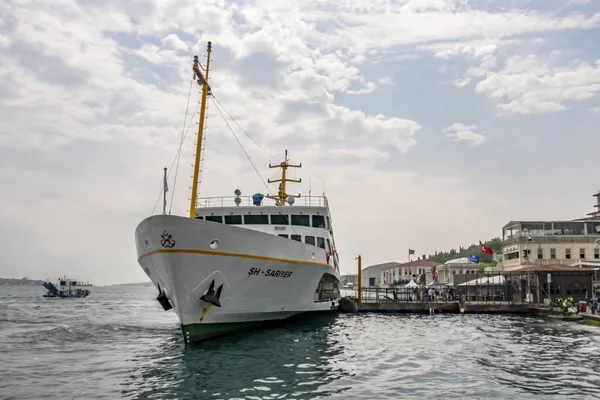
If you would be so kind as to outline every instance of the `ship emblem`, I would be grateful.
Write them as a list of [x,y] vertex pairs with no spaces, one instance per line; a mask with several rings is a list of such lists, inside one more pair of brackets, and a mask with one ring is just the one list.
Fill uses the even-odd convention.
[[161,245],[166,248],[170,248],[174,247],[175,243],[176,243],[171,234],[166,231],[162,231],[164,232],[161,235]]

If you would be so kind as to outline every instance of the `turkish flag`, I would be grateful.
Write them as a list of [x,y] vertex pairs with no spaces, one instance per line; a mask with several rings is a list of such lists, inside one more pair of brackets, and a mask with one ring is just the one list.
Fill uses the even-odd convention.
[[411,249],[409,249],[409,255],[414,254],[415,254],[415,250]]
[[493,250],[485,246],[480,242],[480,245],[482,253],[493,254],[494,254]]

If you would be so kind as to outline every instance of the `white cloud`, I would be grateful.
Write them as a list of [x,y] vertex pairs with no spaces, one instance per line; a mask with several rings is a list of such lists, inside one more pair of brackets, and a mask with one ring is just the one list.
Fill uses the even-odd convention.
[[510,57],[500,71],[487,71],[485,78],[476,84],[476,92],[490,95],[490,97],[506,101],[499,104],[500,108],[510,113],[521,114],[540,114],[567,110],[567,101],[578,101],[585,100],[595,97],[600,91],[600,59],[592,64],[583,61],[577,60],[566,66],[558,66],[542,62],[537,55]]
[[[519,59],[501,67],[502,50],[523,40],[516,35],[575,29],[590,29],[600,25],[600,15],[563,15],[515,10],[494,12],[476,9],[467,1],[443,0],[384,1],[368,3],[351,0],[328,5],[320,1],[295,2],[290,0],[234,2],[210,0],[199,3],[191,0],[81,3],[74,0],[28,4],[10,0],[0,3],[0,158],[10,166],[0,178],[0,185],[12,189],[0,192],[0,234],[12,231],[5,262],[10,275],[76,273],[85,265],[85,278],[101,283],[145,279],[135,262],[132,234],[136,224],[150,212],[162,183],[162,166],[169,166],[180,139],[191,74],[192,55],[204,55],[207,40],[213,41],[211,84],[216,97],[249,133],[279,158],[285,148],[306,167],[300,173],[306,183],[311,176],[315,187],[324,180],[335,207],[336,234],[346,273],[358,248],[373,262],[397,258],[397,243],[415,242],[425,252],[472,240],[473,228],[457,228],[451,239],[442,231],[432,239],[430,225],[475,227],[483,232],[496,232],[502,218],[498,214],[487,229],[481,222],[489,213],[477,211],[478,195],[455,186],[465,179],[448,169],[436,176],[385,169],[398,167],[401,155],[416,150],[421,132],[436,115],[390,107],[404,95],[403,88],[428,78],[424,70],[405,75],[403,68],[431,55],[440,63],[458,55],[478,60],[457,83],[464,86],[477,81],[477,90],[499,99],[540,107],[527,99],[530,90],[547,104],[583,95],[567,91],[596,92],[588,77],[575,85],[573,77],[539,61],[520,68]],[[238,186],[245,194],[264,189],[215,108],[209,101],[201,195],[228,195]],[[172,187],[174,213],[185,214],[196,124],[192,123],[182,154],[177,184]],[[477,127],[455,124],[444,131],[451,139],[477,146],[486,140]],[[240,132],[240,138],[264,177],[274,173],[265,167],[270,160]],[[388,222],[417,228],[371,239]],[[357,192],[378,199],[377,211],[357,214],[364,201]],[[452,215],[437,207],[440,185],[450,195]],[[188,119],[198,99],[198,87],[194,87]],[[560,99],[544,94],[558,84]],[[538,80],[532,87],[525,75],[533,71]],[[565,67],[591,73],[583,64]],[[426,98],[410,98],[412,104],[428,103]],[[386,84],[386,97],[381,97],[379,89]],[[440,118],[455,118],[440,111]],[[441,104],[455,100],[440,98]]]
[[600,107],[594,107],[590,109],[591,112],[600,114]]
[[481,145],[486,141],[486,137],[479,133],[474,132],[480,128],[475,125],[466,125],[459,123],[455,123],[450,126],[443,129],[443,132],[447,132],[445,136],[451,139],[456,142],[460,142],[462,141],[467,142],[469,146],[475,147]]

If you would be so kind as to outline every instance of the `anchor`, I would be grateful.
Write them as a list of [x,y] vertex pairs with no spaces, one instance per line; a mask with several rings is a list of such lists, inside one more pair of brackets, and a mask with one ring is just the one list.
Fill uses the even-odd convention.
[[160,283],[157,283],[158,291],[159,289],[159,294],[156,299],[161,305],[165,311],[167,311],[173,308],[167,297],[160,287]]
[[214,290],[215,283],[214,279],[213,279],[206,293],[200,297],[200,299],[219,307],[221,307],[220,299],[221,291],[222,293],[223,284],[220,285],[217,289],[216,294]]

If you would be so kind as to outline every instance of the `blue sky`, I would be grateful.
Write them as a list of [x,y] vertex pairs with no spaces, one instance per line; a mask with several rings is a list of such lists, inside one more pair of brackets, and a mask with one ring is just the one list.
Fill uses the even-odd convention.
[[[102,284],[144,280],[145,276],[136,263],[132,231],[151,212],[161,188],[162,167],[170,166],[180,141],[194,54],[204,57],[207,40],[213,41],[212,84],[216,98],[263,147],[279,158],[287,147],[293,159],[305,167],[295,173],[304,180],[292,191],[325,191],[330,200],[343,272],[354,272],[354,258],[361,253],[365,264],[405,260],[409,246],[421,254],[469,244],[500,235],[501,226],[511,219],[571,219],[591,211],[593,193],[599,190],[600,108],[600,5],[598,1],[438,0],[383,0],[372,4],[351,0],[328,4],[317,1],[173,1],[167,5],[149,0],[92,2],[70,0],[54,3],[9,0],[0,4],[0,186],[0,240],[4,245],[0,276],[46,278],[65,273]],[[230,195],[236,187],[248,194],[266,190],[216,110],[210,102],[201,196]],[[177,183],[171,178],[174,214],[187,214],[194,137],[192,131],[184,142]],[[267,163],[275,161],[236,130],[263,178],[275,178]],[[191,95],[193,109],[200,96],[196,88]]]

